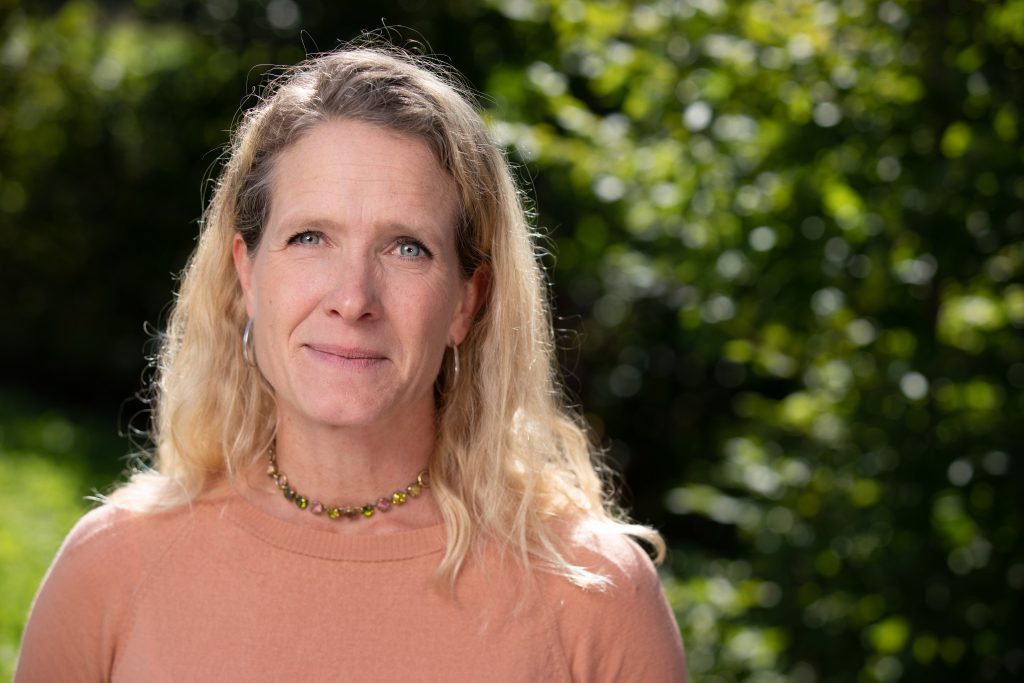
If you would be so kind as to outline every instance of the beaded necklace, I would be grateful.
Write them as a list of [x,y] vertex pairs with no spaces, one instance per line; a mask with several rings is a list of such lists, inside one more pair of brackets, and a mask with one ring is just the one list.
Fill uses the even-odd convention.
[[428,470],[421,471],[414,482],[386,497],[379,497],[375,503],[369,503],[359,506],[341,506],[327,505],[317,501],[310,501],[307,497],[300,494],[292,488],[286,475],[278,469],[275,451],[271,448],[269,455],[268,475],[282,491],[286,499],[294,503],[300,509],[308,509],[315,515],[326,514],[328,518],[337,520],[342,517],[349,519],[366,518],[372,517],[376,511],[385,512],[395,506],[401,506],[410,499],[420,496],[423,490],[430,487]]

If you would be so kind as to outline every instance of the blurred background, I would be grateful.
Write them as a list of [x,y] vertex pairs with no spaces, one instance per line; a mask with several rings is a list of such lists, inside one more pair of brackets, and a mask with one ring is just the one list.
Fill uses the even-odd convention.
[[408,0],[371,3],[283,0],[123,0],[0,2],[0,593],[0,678],[10,675],[30,598],[65,533],[87,506],[84,496],[118,479],[129,453],[145,445],[146,405],[137,397],[179,273],[191,248],[227,132],[271,68],[385,25],[394,42],[440,55],[466,75],[535,203],[536,223],[544,231],[567,383],[624,479],[624,493],[637,518],[661,528],[673,549],[662,575],[687,645],[691,675],[697,682],[1011,681],[1024,676],[1024,462],[1024,2],[885,0]]

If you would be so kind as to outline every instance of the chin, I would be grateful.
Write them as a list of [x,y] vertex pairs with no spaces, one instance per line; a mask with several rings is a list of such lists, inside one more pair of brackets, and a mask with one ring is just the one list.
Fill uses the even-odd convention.
[[310,422],[333,427],[365,427],[374,425],[382,420],[382,415],[380,411],[371,406],[363,405],[354,405],[350,400],[342,405],[323,404],[311,407],[303,411],[305,419]]
[[310,396],[298,406],[293,407],[305,421],[325,426],[344,427],[367,427],[383,421],[388,412],[386,402],[382,402],[380,393],[371,396],[363,395],[363,392],[354,391],[343,395],[323,396]]

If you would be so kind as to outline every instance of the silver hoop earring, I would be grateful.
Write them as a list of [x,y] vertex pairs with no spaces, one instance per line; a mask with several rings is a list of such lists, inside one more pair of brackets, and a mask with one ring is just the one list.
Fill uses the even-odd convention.
[[460,365],[459,356],[458,345],[452,344],[453,356],[453,365],[454,375],[457,379],[460,371]]
[[253,319],[250,318],[246,324],[242,336],[242,353],[245,363],[250,366],[255,366],[255,355],[254,339],[252,333]]

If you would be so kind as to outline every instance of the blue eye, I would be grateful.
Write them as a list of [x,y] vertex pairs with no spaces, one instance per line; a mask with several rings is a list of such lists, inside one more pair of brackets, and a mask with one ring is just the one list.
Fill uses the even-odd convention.
[[421,258],[431,256],[430,251],[421,243],[417,241],[404,241],[398,244],[397,251],[400,256],[406,258]]
[[318,245],[321,241],[321,237],[320,233],[313,231],[304,231],[293,236],[289,239],[289,243],[293,244],[308,245]]

